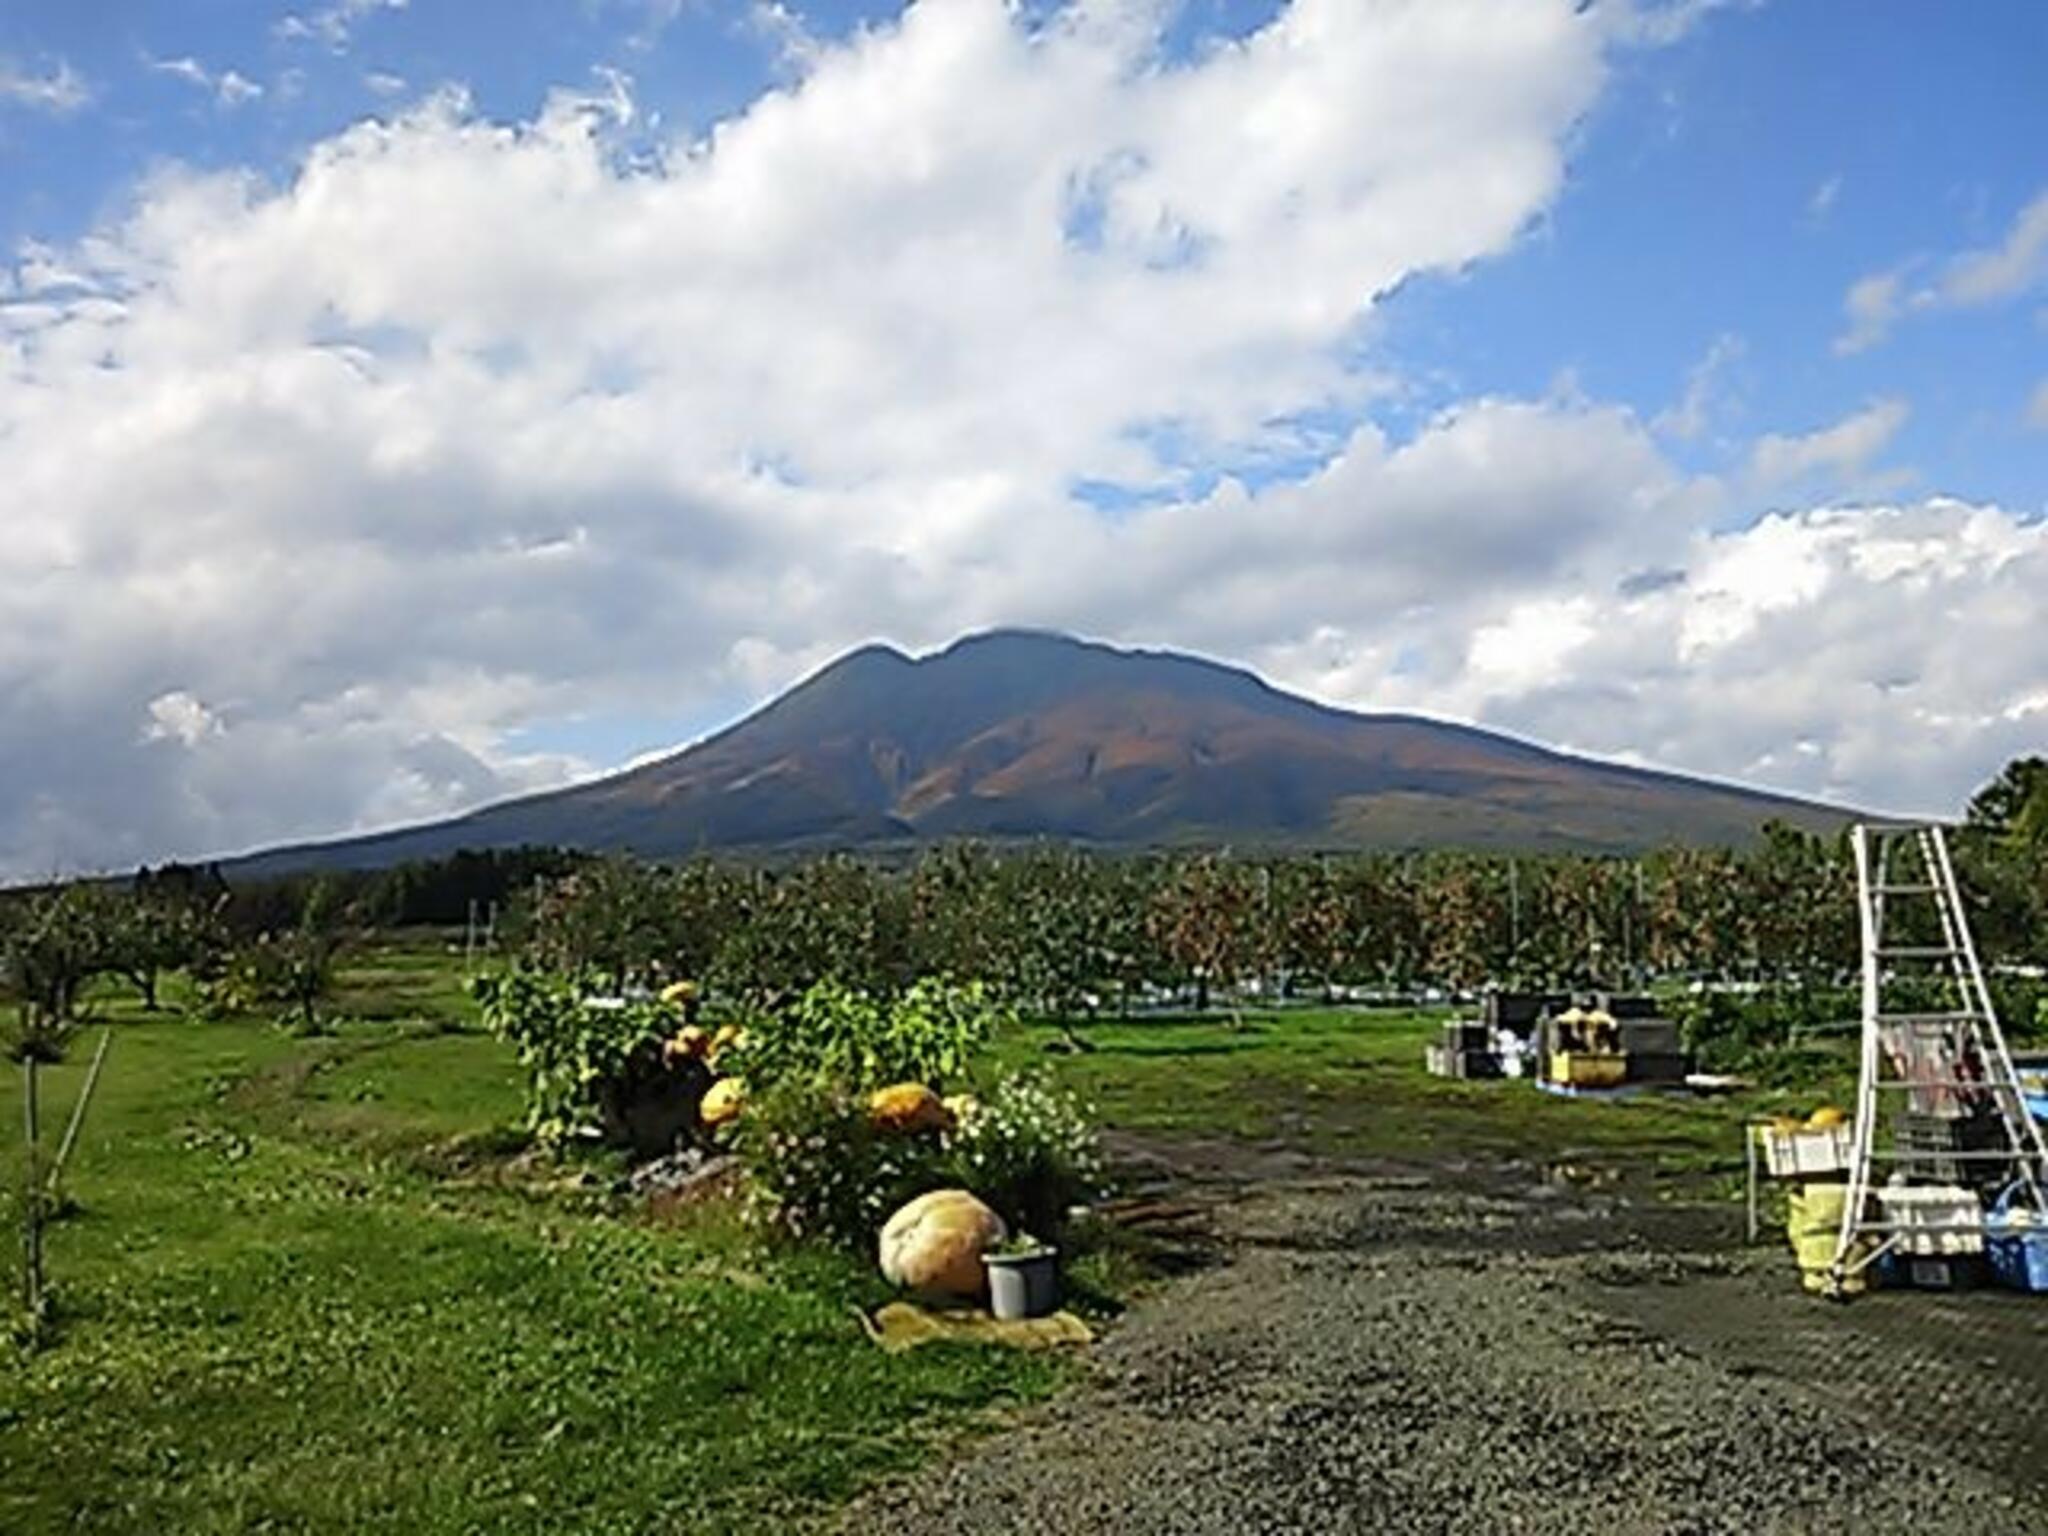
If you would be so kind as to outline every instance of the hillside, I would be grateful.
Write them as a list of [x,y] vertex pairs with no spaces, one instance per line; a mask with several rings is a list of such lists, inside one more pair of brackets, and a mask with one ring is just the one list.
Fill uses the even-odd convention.
[[953,837],[1067,839],[1115,848],[1228,842],[1322,849],[1436,847],[1624,851],[1665,843],[1742,843],[1773,817],[1818,830],[1839,826],[1846,812],[1732,786],[1580,758],[1467,726],[1410,716],[1345,712],[1278,691],[1243,670],[1172,653],[1133,651],[1038,632],[994,631],[918,659],[878,645],[851,652],[727,730],[665,758],[590,783],[503,803],[443,823],[257,855],[238,866],[256,874],[297,867],[373,867],[470,848],[556,844],[663,857],[706,851],[773,853],[830,847],[871,848]]

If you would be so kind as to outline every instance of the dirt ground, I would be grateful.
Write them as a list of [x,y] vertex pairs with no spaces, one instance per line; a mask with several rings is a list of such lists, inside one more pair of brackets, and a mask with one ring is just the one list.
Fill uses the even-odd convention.
[[2048,1303],[2003,1293],[1882,1293],[1841,1305],[1806,1297],[1782,1247],[1742,1247],[1739,1211],[1586,1188],[1535,1166],[1441,1168],[1341,1165],[1228,1143],[1123,1141],[1117,1150],[1141,1183],[1125,1219],[1178,1239],[1191,1270],[1135,1306],[1092,1353],[1087,1383],[907,1483],[880,1491],[849,1513],[847,1531],[1125,1533],[1348,1531],[1610,1533],[2048,1530]]

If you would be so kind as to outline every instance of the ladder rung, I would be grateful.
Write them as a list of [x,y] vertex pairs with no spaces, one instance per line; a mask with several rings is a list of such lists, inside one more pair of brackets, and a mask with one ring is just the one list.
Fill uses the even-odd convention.
[[1975,1090],[2010,1093],[2015,1091],[2006,1085],[1984,1080],[1923,1080],[1883,1079],[1873,1085],[1881,1090],[1946,1089]]
[[1912,822],[1895,822],[1873,821],[1862,823],[1863,829],[1873,836],[1886,836],[1915,835],[1935,830],[1935,824]]
[[2009,1162],[2022,1161],[2030,1157],[2031,1153],[2015,1149],[1998,1151],[1947,1149],[1885,1149],[1873,1148],[1870,1154],[1872,1158],[1893,1161],[1909,1160],[1931,1162],[1956,1160],[1969,1161],[1998,1161]]
[[1876,957],[1882,959],[1957,959],[1963,957],[1963,951],[1954,948],[1933,946],[1903,946],[1899,947],[1879,947],[1875,952]]
[[1874,894],[1881,895],[1928,895],[1937,894],[1941,888],[1932,884],[1909,883],[1901,884],[1880,885],[1873,888]]

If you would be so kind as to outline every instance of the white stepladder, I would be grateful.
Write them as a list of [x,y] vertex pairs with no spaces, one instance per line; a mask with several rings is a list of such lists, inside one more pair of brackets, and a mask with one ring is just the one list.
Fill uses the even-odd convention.
[[[1941,826],[1928,824],[1862,823],[1851,831],[1858,882],[1862,980],[1861,1062],[1846,1202],[1830,1278],[1833,1290],[1888,1252],[1949,1255],[1983,1251],[1983,1208],[2003,1200],[2037,1226],[2048,1226],[2048,1143],[2030,1114],[1976,954]],[[1886,1004],[1908,988],[1918,994],[1897,1010]],[[1947,1133],[1931,1142],[1929,1129]]]

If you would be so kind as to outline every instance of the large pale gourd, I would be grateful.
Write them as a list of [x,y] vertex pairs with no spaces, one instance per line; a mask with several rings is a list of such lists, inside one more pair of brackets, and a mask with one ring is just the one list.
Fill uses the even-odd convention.
[[951,1128],[952,1117],[939,1096],[929,1086],[911,1082],[897,1084],[877,1090],[869,1097],[868,1108],[870,1123],[878,1129],[893,1132],[943,1131]]
[[893,1284],[924,1293],[969,1298],[980,1295],[986,1283],[981,1255],[1008,1235],[1004,1222],[993,1210],[966,1190],[948,1189],[928,1193],[909,1202],[890,1217],[881,1234],[879,1253],[881,1272]]

